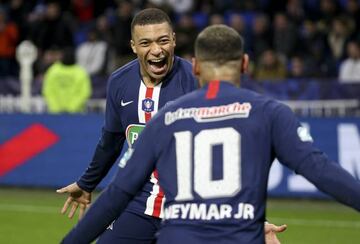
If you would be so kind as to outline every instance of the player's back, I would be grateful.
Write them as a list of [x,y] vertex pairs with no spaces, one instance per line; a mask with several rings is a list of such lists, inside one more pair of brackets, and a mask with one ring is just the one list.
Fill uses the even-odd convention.
[[162,151],[156,167],[159,173],[160,184],[164,189],[166,197],[164,223],[159,239],[159,243],[263,243],[264,239],[263,229],[268,172],[273,158],[270,135],[271,131],[270,121],[271,111],[280,104],[253,92],[243,89],[239,89],[227,82],[213,81],[208,85],[179,99],[167,109],[161,113],[157,120],[164,120],[160,123],[153,123],[154,129],[164,131],[158,139],[166,150]]

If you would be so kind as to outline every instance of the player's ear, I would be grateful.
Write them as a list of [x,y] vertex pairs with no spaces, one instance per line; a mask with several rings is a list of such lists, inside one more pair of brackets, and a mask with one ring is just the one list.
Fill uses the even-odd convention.
[[249,55],[245,53],[242,58],[241,69],[241,73],[247,73],[249,65]]
[[130,44],[133,52],[135,54],[137,54],[135,44],[136,43],[132,40],[130,40]]
[[193,73],[197,78],[200,74],[200,67],[198,62],[194,56],[192,59],[192,71]]
[[176,35],[174,31],[173,33],[173,38],[174,48],[176,45]]

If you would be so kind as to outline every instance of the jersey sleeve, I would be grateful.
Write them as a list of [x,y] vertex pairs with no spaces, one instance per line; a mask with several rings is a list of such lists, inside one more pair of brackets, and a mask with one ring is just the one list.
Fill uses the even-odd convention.
[[125,139],[125,135],[118,110],[120,106],[116,101],[120,101],[119,96],[120,96],[119,80],[113,75],[109,78],[107,90],[107,95],[105,119],[105,124],[102,131],[102,135],[96,147],[92,160],[86,170],[77,182],[80,188],[89,192],[93,191],[96,187],[107,174],[112,166],[120,155]]
[[87,168],[83,174],[77,182],[80,188],[88,192],[92,192],[101,181],[107,174],[119,156],[121,152],[125,137],[123,133],[117,133],[109,132],[104,129],[102,131],[102,135],[96,147],[92,160]]
[[356,209],[360,212],[360,181],[356,179],[338,164],[330,160],[325,153],[313,146],[312,139],[310,135],[304,127],[303,128],[293,113],[287,106],[278,104],[274,110],[270,110],[273,116],[272,123],[272,141],[275,153],[280,162],[292,169],[298,174],[302,175],[315,185],[318,189],[330,195],[340,202]]
[[112,132],[124,132],[124,129],[122,127],[121,118],[119,113],[120,103],[121,90],[120,86],[121,82],[118,77],[114,78],[117,76],[112,75],[109,79],[107,87],[107,97],[106,101],[105,120],[105,124],[104,126],[105,130]]

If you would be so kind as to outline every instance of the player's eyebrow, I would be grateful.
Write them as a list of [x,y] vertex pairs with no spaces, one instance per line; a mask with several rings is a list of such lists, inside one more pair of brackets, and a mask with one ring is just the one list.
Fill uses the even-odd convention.
[[151,38],[143,37],[145,38],[141,38],[137,41],[139,42],[146,41],[154,41],[159,40],[163,38],[170,38],[170,35],[169,34],[166,34],[162,35],[158,37],[154,38],[156,39]]

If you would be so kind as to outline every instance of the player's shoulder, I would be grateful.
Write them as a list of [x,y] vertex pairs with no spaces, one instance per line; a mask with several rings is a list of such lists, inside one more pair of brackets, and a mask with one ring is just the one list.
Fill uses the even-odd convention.
[[190,62],[189,61],[177,56],[175,56],[173,71],[171,73],[169,78],[174,80],[174,78],[180,82],[182,87],[186,93],[195,89],[199,86],[197,80],[192,71],[192,66]]
[[133,79],[140,78],[139,73],[139,64],[137,59],[136,59],[132,61],[131,61],[123,66],[114,71],[110,76],[108,83],[109,83],[109,86],[120,86],[125,84],[133,83],[131,82],[126,82]]
[[279,116],[280,115],[282,115],[286,114],[287,116],[293,113],[290,107],[285,103],[269,96],[267,95],[261,94],[254,91],[249,91],[248,89],[249,95],[251,92],[253,99],[253,104],[256,105],[260,106],[265,116],[269,118],[275,118]]
[[178,56],[173,57],[175,58],[175,63],[178,65],[179,69],[189,71],[193,70],[192,69],[192,64],[187,60]]

